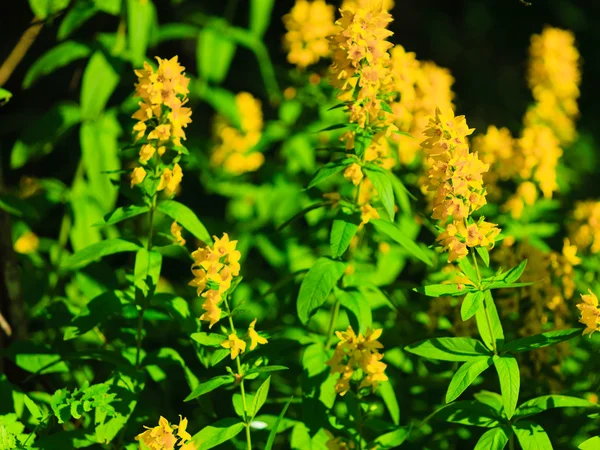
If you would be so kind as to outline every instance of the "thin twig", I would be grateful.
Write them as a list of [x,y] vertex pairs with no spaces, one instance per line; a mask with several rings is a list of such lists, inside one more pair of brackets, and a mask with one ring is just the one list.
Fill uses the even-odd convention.
[[6,83],[10,77],[40,33],[44,23],[34,18],[29,26],[22,35],[20,39],[0,68],[0,87]]

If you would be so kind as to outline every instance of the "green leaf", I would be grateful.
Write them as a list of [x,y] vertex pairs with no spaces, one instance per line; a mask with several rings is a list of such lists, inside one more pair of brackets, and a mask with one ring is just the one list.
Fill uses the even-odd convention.
[[446,403],[450,403],[460,396],[476,379],[480,374],[492,365],[493,359],[489,356],[482,356],[475,359],[465,362],[454,375],[451,381],[446,394]]
[[12,450],[17,448],[16,439],[14,435],[8,431],[7,427],[3,424],[0,424],[0,449],[5,450]]
[[333,223],[330,236],[330,245],[332,258],[337,258],[343,255],[349,246],[352,239],[355,235],[358,229],[358,223],[348,221],[341,219],[335,219]]
[[485,404],[480,403],[476,401],[458,401],[445,406],[436,411],[432,416],[445,420],[448,422],[453,423],[490,428],[497,427],[502,419],[495,410]]
[[586,441],[583,442],[577,447],[581,450],[596,450],[600,449],[600,437],[596,436],[586,440]]
[[468,257],[464,257],[458,261],[458,265],[460,269],[464,274],[471,281],[476,285],[479,285],[479,279],[478,274],[475,268]]
[[57,36],[58,40],[63,40],[70,36],[73,32],[79,28],[88,20],[95,15],[98,11],[94,6],[84,2],[76,2],[72,8],[68,12],[62,20],[58,30]]
[[[94,119],[104,110],[109,99],[119,82],[119,74],[107,59],[102,52],[98,51],[93,54],[88,63],[82,77],[81,96],[81,114],[84,119]],[[129,0],[136,2],[142,4],[137,0]]]
[[63,261],[60,268],[64,271],[71,270],[77,270],[105,256],[117,253],[126,252],[132,252],[137,251],[141,248],[141,244],[137,241],[128,240],[119,238],[110,239],[93,244],[70,256],[70,257]]
[[127,205],[129,206],[119,207],[112,212],[104,216],[104,220],[100,225],[112,225],[148,212],[150,208],[147,206],[131,205]]
[[236,48],[236,43],[221,31],[211,27],[207,27],[202,29],[198,35],[196,57],[197,55],[198,72],[203,79],[207,81],[219,84],[224,80],[229,70]]
[[115,291],[107,291],[95,297],[72,319],[70,324],[65,329],[63,340],[69,340],[74,339],[88,332],[98,325],[105,322],[114,314],[121,313],[123,309],[121,302]]
[[81,121],[81,112],[78,105],[71,103],[61,103],[53,107],[40,118],[35,120],[31,126],[27,127],[12,148],[11,157],[11,168],[16,169],[22,167],[29,162],[32,158],[39,157],[51,153],[54,149],[59,141],[70,129]]
[[371,181],[380,198],[385,209],[391,221],[393,222],[395,215],[395,204],[394,193],[391,178],[391,174],[384,170],[379,168],[375,169],[373,164],[373,168],[369,167],[364,168],[366,175]]
[[226,418],[218,421],[211,425],[206,427],[193,436],[193,442],[197,443],[198,450],[207,450],[217,446],[231,439],[241,432],[244,428],[244,424],[237,419],[231,418]]
[[134,284],[136,288],[136,296],[139,291],[145,298],[151,297],[158,283],[159,278],[162,265],[162,255],[158,252],[154,250],[147,250],[145,247],[138,250],[136,256],[134,270]]
[[553,408],[579,407],[586,408],[598,408],[600,406],[587,400],[581,398],[561,395],[545,395],[527,401],[521,404],[515,411],[515,419],[534,415]]
[[29,3],[32,10],[37,19],[43,20],[52,15],[64,9],[66,9],[69,5],[69,0],[29,0]]
[[494,428],[485,432],[480,438],[477,443],[474,450],[500,450],[504,449],[510,438],[512,434],[512,430],[502,427]]
[[199,32],[199,28],[197,26],[185,23],[169,23],[165,24],[162,24],[159,29],[157,39],[158,43],[162,43],[167,41],[185,39],[193,39],[197,38]]
[[39,218],[39,212],[30,204],[26,201],[15,196],[7,194],[0,194],[0,208],[8,213],[20,218],[33,218],[35,219]]
[[474,289],[472,286],[459,284],[433,284],[435,285],[430,285],[416,288],[413,290],[430,297],[453,296],[461,296],[468,292],[472,289]]
[[227,338],[226,336],[218,333],[213,333],[200,332],[194,333],[189,337],[201,345],[211,347],[220,347],[222,342],[224,342]]
[[519,265],[509,270],[505,275],[503,279],[503,281],[509,284],[515,283],[521,276],[523,273],[525,269],[527,264],[527,260],[523,260]]
[[14,341],[6,352],[18,367],[31,373],[41,374],[58,373],[65,373],[70,370],[64,361],[62,356],[55,350],[48,346],[39,345],[29,341]]
[[31,415],[34,419],[38,419],[42,417],[42,413],[36,403],[30,398],[26,395],[24,395],[23,398],[24,403]]
[[250,31],[260,38],[264,35],[270,22],[272,10],[274,4],[274,0],[251,0],[250,7]]
[[469,319],[475,315],[480,309],[484,301],[485,296],[484,292],[478,291],[468,292],[465,297],[461,306],[461,312],[460,310],[462,320],[465,321]]
[[302,282],[299,293],[297,303],[297,309],[298,315],[302,323],[306,324],[315,310],[324,304],[333,288],[344,273],[347,264],[345,262],[335,261],[328,258],[319,258],[306,275]]
[[198,385],[184,400],[184,403],[197,398],[218,388],[223,385],[232,384],[235,380],[233,376],[229,375],[221,375],[223,376],[218,376]]
[[57,45],[49,50],[37,59],[31,66],[23,79],[23,88],[28,89],[37,79],[49,74],[79,59],[88,57],[92,52],[88,46],[79,42],[72,41],[68,41]]
[[546,332],[512,341],[505,344],[502,349],[503,352],[510,352],[515,353],[532,350],[549,346],[554,345],[581,335],[581,328],[573,328],[565,330],[559,330]]
[[399,447],[408,437],[410,432],[410,428],[406,427],[402,427],[395,430],[381,435],[377,437],[374,441],[373,446],[369,446],[368,448],[374,448],[383,450],[386,449],[394,449]]
[[270,381],[271,377],[269,376],[261,385],[257,391],[254,397],[251,408],[250,413],[252,419],[260,410],[266,401],[268,396],[270,385]]
[[267,442],[265,446],[264,450],[272,450],[273,445],[278,431],[279,426],[286,413],[293,398],[294,397],[290,397],[290,398],[285,405],[282,410],[270,431]]
[[475,247],[476,250],[479,255],[486,266],[488,268],[490,264],[490,260],[489,253],[486,247],[482,247],[478,246],[479,247]]
[[271,365],[267,366],[263,366],[249,369],[245,374],[244,379],[253,379],[257,378],[260,374],[265,373],[269,373],[277,371],[285,370],[289,370],[289,368],[285,366],[277,365]]
[[393,114],[393,112],[391,108],[387,102],[381,101],[380,104],[382,110],[391,114]]
[[477,359],[482,356],[490,356],[490,352],[479,340],[463,337],[444,337],[442,338],[435,338],[421,341],[406,347],[405,350],[416,355],[429,358],[446,361],[467,361]]
[[205,227],[191,209],[185,205],[174,200],[167,200],[160,202],[157,209],[170,217],[201,241],[207,244],[212,243],[212,239]]
[[432,263],[428,255],[423,251],[421,247],[410,238],[394,223],[379,219],[373,219],[369,222],[380,232],[388,236],[399,244],[409,253],[426,264],[431,266]]
[[156,14],[155,8],[151,0],[140,1],[138,0],[127,0],[127,31],[128,45],[133,65],[137,67],[141,67],[144,61],[149,43],[153,25],[155,20]]
[[120,15],[121,11],[121,0],[93,0],[95,7],[104,12],[112,15],[116,16]]
[[312,188],[326,179],[343,170],[356,160],[349,158],[345,158],[340,160],[330,162],[319,168],[317,172],[309,184],[307,189]]
[[0,88],[0,106],[6,104],[12,97],[12,93],[6,89]]
[[340,123],[338,124],[334,124],[320,130],[317,132],[322,132],[336,130],[345,128],[349,127],[347,123]]
[[508,419],[511,419],[514,414],[518,399],[520,387],[520,376],[518,363],[515,357],[511,355],[498,356],[494,354],[494,362],[499,378],[504,408],[504,410]]
[[372,312],[369,304],[365,297],[359,291],[353,290],[347,290],[335,289],[334,294],[340,301],[341,306],[345,308],[353,315],[356,320],[355,324],[352,323],[354,328],[359,330],[359,332],[365,334],[368,328],[372,327]]
[[519,442],[524,450],[552,450],[553,448],[550,440],[544,429],[539,424],[526,420],[520,420],[511,426],[516,435]]
[[398,401],[393,387],[390,381],[384,381],[379,384],[378,391],[382,398],[388,410],[393,421],[394,425],[398,426],[400,422],[400,409]]
[[[490,350],[493,350],[492,334],[494,336],[498,347],[501,347],[504,341],[504,335],[502,326],[498,312],[492,296],[491,291],[487,290],[484,294],[484,300],[483,307],[478,310],[476,314],[476,319],[478,330],[482,340]],[[491,324],[491,333],[490,335],[490,324]]]

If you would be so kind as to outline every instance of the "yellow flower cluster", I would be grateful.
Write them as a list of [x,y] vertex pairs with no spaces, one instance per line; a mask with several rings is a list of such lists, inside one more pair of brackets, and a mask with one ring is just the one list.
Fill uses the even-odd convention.
[[22,254],[29,254],[34,253],[38,250],[40,241],[37,235],[31,231],[26,231],[16,240],[14,244],[14,248],[15,252]]
[[541,34],[531,36],[530,57],[528,71],[528,81],[536,103],[532,109],[526,114],[525,122],[527,126],[541,122],[551,128],[562,143],[571,143],[576,136],[574,120],[578,113],[577,100],[580,94],[579,87],[581,76],[579,66],[580,55],[575,45],[575,38],[572,32],[551,27],[546,27]]
[[569,225],[569,237],[579,250],[588,250],[594,254],[600,252],[600,201],[584,201],[576,203],[572,216],[573,221]]
[[247,92],[241,92],[236,95],[236,104],[240,120],[240,128],[231,124],[225,117],[218,115],[214,118],[213,133],[214,139],[216,144],[211,155],[211,164],[216,167],[221,167],[226,171],[234,175],[238,175],[258,170],[264,162],[264,154],[253,150],[262,137],[263,119],[260,101]]
[[240,251],[236,250],[237,241],[230,241],[228,234],[224,232],[222,238],[213,237],[215,242],[213,247],[209,246],[195,250],[192,254],[193,259],[192,272],[195,278],[188,284],[196,288],[198,296],[202,296],[205,300],[202,306],[204,312],[199,320],[209,321],[209,329],[222,318],[220,304],[223,299],[223,294],[230,288],[233,278],[239,275],[240,269],[239,261],[241,257]]
[[394,7],[394,0],[343,0],[340,10],[354,10],[358,8],[367,8],[370,2],[373,3],[378,1],[381,5],[384,10],[389,11]]
[[[241,354],[245,352],[247,346],[246,342],[238,337],[235,333],[231,333],[226,340],[221,343],[222,347],[230,350],[231,360],[235,359]],[[261,337],[255,329],[257,319],[255,318],[248,327],[247,338],[250,339],[250,350],[254,350],[259,344],[263,345],[268,343],[267,338]]]
[[582,314],[579,322],[583,323],[586,327],[583,332],[583,335],[587,334],[592,335],[594,331],[600,331],[600,310],[598,304],[598,297],[590,290],[588,290],[589,294],[582,294],[581,297],[583,302],[576,305]]
[[318,62],[322,58],[326,58],[331,54],[327,37],[335,33],[336,29],[334,22],[334,7],[323,0],[297,0],[288,14],[283,16],[283,21],[287,31],[284,37],[284,45],[288,53],[287,60],[301,69]]
[[473,140],[472,149],[477,152],[482,161],[490,166],[494,170],[488,170],[483,176],[484,181],[488,195],[496,200],[500,198],[500,187],[497,185],[499,181],[506,181],[511,179],[517,174],[517,167],[514,160],[516,151],[515,146],[515,142],[510,132],[507,128],[498,128],[492,125],[490,125],[485,134],[476,136]]
[[[441,68],[431,62],[420,62],[416,57],[415,53],[406,51],[402,46],[396,45],[391,51],[391,68],[393,79],[393,90],[399,93],[399,99],[390,104],[395,118],[395,125],[400,129],[406,131],[412,136],[420,136],[426,128],[429,116],[434,115],[437,105],[443,110],[454,109],[452,102],[454,95],[451,89],[454,80],[447,69]],[[400,161],[405,164],[409,164],[414,160],[420,149],[419,141],[409,136],[395,134],[391,137],[396,146]]]
[[500,230],[496,226],[481,219],[477,222],[469,223],[468,219],[472,213],[486,204],[486,194],[483,184],[482,174],[488,170],[488,165],[483,163],[476,153],[470,153],[466,138],[474,129],[469,129],[464,116],[455,116],[450,109],[445,115],[437,108],[435,117],[430,118],[424,134],[429,137],[421,144],[427,154],[429,169],[427,173],[426,190],[433,193],[433,218],[439,220],[446,229],[436,238],[444,250],[449,252],[448,262],[459,260],[468,254],[468,247],[492,247]]
[[[338,33],[330,37],[330,44],[333,54],[333,62],[330,68],[330,83],[339,90],[337,97],[341,101],[349,103],[350,121],[364,128],[368,125],[372,127],[387,128],[390,121],[391,115],[383,110],[381,99],[386,93],[390,93],[392,80],[390,68],[390,55],[388,51],[393,45],[385,39],[394,34],[386,28],[393,17],[382,8],[381,3],[369,2],[362,7],[341,10],[342,17],[335,23],[341,28]],[[352,134],[347,134],[347,140],[354,138]]]
[[340,339],[333,356],[327,363],[331,368],[331,374],[340,373],[341,375],[335,386],[336,392],[343,396],[350,388],[350,380],[360,381],[358,389],[369,387],[375,390],[380,381],[385,381],[389,378],[384,373],[387,365],[381,361],[383,354],[378,351],[384,347],[378,340],[382,333],[381,329],[372,331],[368,330],[364,337],[360,332],[357,336],[351,326],[344,332],[336,331],[336,336]]
[[180,417],[180,421],[178,425],[171,425],[162,415],[159,420],[159,425],[153,428],[143,427],[147,430],[136,436],[135,440],[140,442],[140,449],[142,442],[149,450],[174,450],[176,445],[179,450],[196,450],[196,446],[191,441],[192,437],[187,431],[188,419]]
[[[158,67],[156,71],[145,61],[143,69],[135,71],[138,80],[135,86],[136,90],[135,95],[143,100],[138,103],[139,109],[132,117],[138,121],[133,128],[136,141],[144,138],[148,141],[142,145],[139,154],[139,161],[144,166],[156,155],[160,158],[170,149],[178,152],[176,147],[181,146],[181,140],[186,138],[184,129],[191,121],[191,109],[186,106],[189,80],[184,73],[185,68],[179,64],[177,55],[170,60],[157,57]],[[173,167],[160,167],[159,160],[154,164],[156,177],[160,173],[160,181],[157,190],[165,190],[168,196],[176,192],[181,182],[183,175],[181,168],[175,159]],[[147,173],[143,167],[136,167],[133,172],[131,182],[132,187],[145,179]]]

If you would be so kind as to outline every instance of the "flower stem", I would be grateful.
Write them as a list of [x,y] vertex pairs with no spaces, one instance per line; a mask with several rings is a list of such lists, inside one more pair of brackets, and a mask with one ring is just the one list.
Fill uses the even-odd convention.
[[[497,346],[496,339],[493,332],[490,315],[487,307],[487,303],[485,297],[484,299],[483,306],[486,318],[486,321],[488,326],[493,349],[495,355],[498,354],[497,350]],[[473,261],[476,271],[478,279],[478,288],[482,287],[481,286],[481,277],[476,256],[474,252],[472,252],[472,257]]]
[[340,305],[340,301],[337,297],[335,303],[332,308],[332,312],[329,324],[328,331],[328,337],[325,346],[326,349],[329,349],[334,334],[335,328],[335,324],[337,320],[339,313]]
[[[240,391],[242,399],[242,403],[244,412],[244,419],[246,431],[247,449],[252,450],[250,427],[250,418],[248,412],[247,402],[246,400],[245,389],[240,358],[239,354],[236,358],[237,372],[240,377]],[[231,310],[227,298],[224,298],[224,303],[226,308],[231,331],[232,334],[237,334],[233,323]]]

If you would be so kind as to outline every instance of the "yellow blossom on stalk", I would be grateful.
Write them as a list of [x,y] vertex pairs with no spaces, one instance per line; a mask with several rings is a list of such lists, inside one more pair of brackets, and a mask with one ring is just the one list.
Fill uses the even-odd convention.
[[350,122],[357,123],[364,129],[367,124],[367,117],[372,127],[380,123],[388,129],[393,116],[382,110],[380,96],[390,91],[392,82],[390,67],[390,55],[388,51],[393,45],[385,40],[393,34],[386,28],[392,20],[391,15],[383,10],[380,2],[367,2],[354,10],[341,10],[342,17],[335,23],[340,27],[340,32],[330,37],[330,45],[333,52],[333,62],[330,69],[330,80],[332,85],[339,90],[337,97],[340,101],[349,102]]
[[516,219],[520,218],[526,206],[532,206],[536,201],[538,197],[538,190],[534,183],[527,181],[520,184],[515,194],[510,197],[502,207],[503,210],[510,212],[511,216]]
[[14,248],[15,252],[22,254],[29,254],[33,253],[37,251],[39,247],[39,239],[37,235],[31,231],[27,231],[18,238],[14,244]]
[[246,349],[246,343],[242,340],[238,338],[236,334],[229,334],[228,339],[222,342],[221,345],[223,348],[230,349],[231,357],[232,360],[238,357],[239,353],[244,353]]
[[382,329],[374,330],[368,330],[364,337],[360,332],[357,336],[350,325],[345,332],[336,332],[336,336],[340,339],[333,356],[327,363],[331,368],[331,374],[340,373],[341,375],[336,384],[336,392],[343,396],[350,388],[350,380],[359,382],[358,389],[367,388],[376,389],[379,382],[389,379],[384,373],[387,365],[381,361],[384,355],[378,352],[384,347],[378,340],[382,333]]
[[583,332],[583,335],[589,334],[591,336],[596,331],[600,331],[600,310],[598,306],[598,299],[594,293],[590,290],[588,290],[589,294],[580,294],[583,302],[576,305],[581,312],[581,316],[579,322],[583,323],[586,327]]
[[381,218],[377,210],[370,205],[371,204],[365,203],[367,204],[363,204],[360,208],[361,212],[361,225],[367,224],[372,219],[377,219]]
[[579,65],[580,56],[575,44],[575,38],[572,32],[551,27],[546,27],[541,34],[532,36],[531,40],[528,79],[536,104],[528,113],[525,120],[527,125],[539,122],[551,127],[562,143],[569,143],[573,141],[576,135],[573,121],[578,112],[577,100],[580,94],[579,87],[581,76]]
[[254,350],[257,346],[259,344],[263,345],[268,343],[267,339],[263,337],[262,337],[256,332],[255,327],[257,320],[255,318],[249,326],[248,331],[248,337],[250,338],[251,342],[250,346],[250,350]]
[[335,32],[336,28],[334,24],[334,7],[323,0],[308,1],[304,0],[297,0],[288,14],[283,16],[283,21],[287,31],[284,37],[284,46],[289,52],[287,58],[290,63],[295,65],[302,70],[310,65],[317,63],[319,59],[328,57],[330,53],[329,44],[326,38]]
[[239,128],[230,123],[225,117],[218,115],[214,118],[213,131],[213,138],[215,142],[211,157],[211,164],[216,167],[221,167],[226,171],[234,175],[238,175],[258,170],[264,162],[264,157],[262,153],[253,150],[262,137],[263,119],[260,101],[248,93],[242,92],[236,95],[236,104],[241,122]]
[[183,173],[181,168],[178,163],[175,163],[173,169],[165,168],[161,176],[159,184],[157,188],[158,191],[162,191],[164,189],[166,194],[170,196],[177,192],[183,177]]
[[346,168],[344,172],[344,178],[352,182],[355,186],[359,185],[363,178],[363,173],[360,165],[353,163]]
[[469,129],[464,116],[455,116],[451,109],[444,113],[438,108],[435,116],[429,119],[428,126],[424,133],[428,138],[421,144],[428,157],[429,169],[427,173],[426,190],[433,193],[433,218],[439,220],[445,229],[437,238],[444,251],[449,251],[449,262],[461,259],[468,254],[468,247],[492,247],[499,232],[497,225],[481,220],[469,224],[468,220],[472,213],[486,204],[486,193],[483,183],[483,174],[487,171],[489,166],[481,161],[476,153],[470,153],[466,138],[474,129]]
[[488,127],[486,134],[476,136],[473,140],[473,150],[478,154],[480,159],[486,164],[493,168],[483,174],[483,179],[488,193],[491,197],[500,198],[500,189],[497,185],[498,181],[505,181],[513,178],[518,171],[518,167],[514,164],[515,150],[515,142],[510,132],[507,128],[498,128],[492,125]]
[[175,242],[179,245],[185,245],[186,241],[183,237],[182,234],[182,230],[183,228],[174,221],[171,226],[170,228],[171,234],[173,237]]
[[[151,450],[174,450],[176,446],[180,450],[192,450],[196,448],[191,441],[192,437],[187,431],[188,420],[180,415],[180,420],[179,425],[171,425],[164,417],[160,417],[158,426],[152,428],[146,427],[146,431],[136,436],[135,440],[140,442],[140,449],[143,445]],[[176,430],[177,435],[173,434]]]
[[600,252],[600,201],[583,201],[575,203],[575,208],[571,215],[572,221],[568,226],[570,239],[579,250],[588,250],[593,254]]
[[191,268],[194,278],[188,285],[195,287],[198,296],[202,296],[205,300],[202,307],[205,312],[199,319],[209,322],[209,328],[219,321],[221,316],[221,310],[219,306],[223,299],[223,294],[230,288],[233,278],[239,275],[240,271],[239,261],[241,257],[240,251],[236,250],[237,240],[231,241],[227,233],[223,233],[223,238],[213,237],[215,242],[213,247],[198,248],[192,255],[194,262]]

